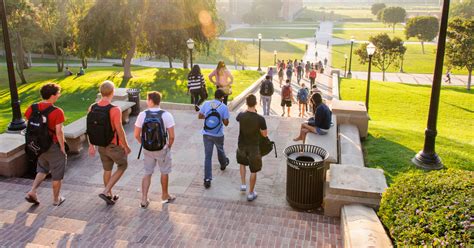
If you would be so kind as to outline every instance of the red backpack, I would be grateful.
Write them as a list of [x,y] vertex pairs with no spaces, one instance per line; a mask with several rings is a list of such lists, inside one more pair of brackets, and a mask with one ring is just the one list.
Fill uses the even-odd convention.
[[291,94],[292,94],[291,90],[291,86],[285,85],[284,87],[283,85],[282,94],[282,99],[285,100],[291,100]]

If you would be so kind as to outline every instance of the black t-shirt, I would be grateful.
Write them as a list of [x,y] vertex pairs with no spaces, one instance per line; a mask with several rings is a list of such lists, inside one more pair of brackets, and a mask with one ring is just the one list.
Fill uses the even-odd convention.
[[266,122],[264,118],[258,114],[254,112],[249,112],[240,112],[236,118],[240,125],[238,142],[238,146],[240,147],[255,146],[259,146],[260,130],[267,130]]

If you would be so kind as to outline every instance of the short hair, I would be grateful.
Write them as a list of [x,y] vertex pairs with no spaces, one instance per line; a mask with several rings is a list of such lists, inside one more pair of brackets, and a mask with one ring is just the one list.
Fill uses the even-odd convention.
[[46,100],[50,99],[50,97],[57,94],[61,89],[61,88],[58,84],[54,83],[47,83],[41,87],[40,92],[42,99]]
[[148,100],[151,100],[155,105],[159,105],[161,101],[162,96],[160,92],[156,91],[151,91],[147,93]]
[[100,86],[100,92],[102,96],[109,96],[113,93],[115,86],[113,82],[108,80],[105,80]]
[[222,89],[218,89],[216,90],[214,95],[215,99],[219,99],[223,98],[226,94],[225,93]]
[[270,75],[266,75],[265,79],[266,78],[267,79],[271,79],[271,76]]
[[290,83],[290,79],[288,79],[287,78],[286,83]]
[[248,107],[253,107],[257,104],[257,100],[255,95],[253,94],[251,94],[247,96],[246,99],[246,103]]

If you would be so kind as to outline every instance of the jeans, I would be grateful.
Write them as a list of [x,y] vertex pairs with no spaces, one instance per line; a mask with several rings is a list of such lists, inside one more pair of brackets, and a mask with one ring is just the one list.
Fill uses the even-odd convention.
[[225,165],[226,163],[227,158],[224,149],[224,136],[218,137],[216,137],[208,135],[203,135],[203,139],[205,151],[204,174],[204,179],[207,180],[207,179],[212,180],[212,158],[214,145],[216,145],[218,158],[220,165]]
[[312,89],[315,82],[315,79],[317,78],[314,78],[310,77],[310,89]]
[[263,111],[263,115],[269,115],[270,111],[271,101],[271,96],[265,96],[261,95],[261,97],[263,104],[262,103]]

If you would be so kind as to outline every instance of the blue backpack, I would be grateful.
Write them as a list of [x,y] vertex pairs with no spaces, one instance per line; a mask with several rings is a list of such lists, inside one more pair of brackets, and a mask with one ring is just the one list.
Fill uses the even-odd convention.
[[216,110],[223,104],[221,103],[216,108],[212,108],[211,106],[211,109],[206,115],[204,122],[204,129],[205,131],[217,134],[222,126],[222,121],[220,113]]
[[307,88],[301,88],[298,92],[298,93],[297,97],[300,101],[305,102],[308,100],[309,93]]

